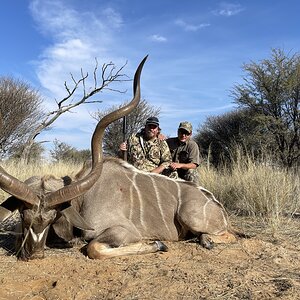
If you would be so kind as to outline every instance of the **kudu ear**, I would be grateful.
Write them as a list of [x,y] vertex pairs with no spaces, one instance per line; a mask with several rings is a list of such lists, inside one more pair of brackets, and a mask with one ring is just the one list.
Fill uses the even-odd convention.
[[13,196],[11,196],[2,203],[0,205],[0,222],[4,221],[5,220],[9,217],[10,217],[13,212],[18,209],[23,205],[22,201],[21,201]]
[[75,227],[85,230],[94,230],[80,215],[72,206],[70,206],[60,211],[61,214],[65,217],[67,221]]

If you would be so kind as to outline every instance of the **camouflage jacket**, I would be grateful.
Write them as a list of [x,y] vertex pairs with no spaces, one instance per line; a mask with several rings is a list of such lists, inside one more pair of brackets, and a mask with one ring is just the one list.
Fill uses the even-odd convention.
[[134,135],[130,136],[127,142],[128,156],[128,162],[135,166],[137,168],[141,170],[150,172],[154,169],[161,165],[163,165],[167,168],[170,164],[172,160],[170,151],[166,141],[162,141],[157,138],[153,140],[147,141],[143,138],[143,132],[141,131]]

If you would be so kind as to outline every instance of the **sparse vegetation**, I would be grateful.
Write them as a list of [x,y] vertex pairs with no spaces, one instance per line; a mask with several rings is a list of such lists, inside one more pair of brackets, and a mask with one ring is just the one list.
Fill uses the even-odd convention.
[[[67,175],[72,176],[78,172],[82,166],[82,164],[58,162],[56,163],[33,163],[25,164],[27,163],[22,163],[18,160],[7,160],[1,162],[1,165],[8,173],[22,181],[23,181],[32,176],[43,176],[49,174],[51,174],[55,176],[60,177]],[[7,197],[7,194],[0,188],[0,203]]]
[[67,164],[69,163],[78,164],[82,163],[89,159],[91,159],[91,151],[88,149],[82,150],[78,150],[74,147],[56,139],[54,141],[54,146],[53,150],[49,150],[52,158],[55,162],[59,162],[61,163],[63,162]]
[[14,153],[19,151],[26,140],[32,133],[34,128],[42,117],[43,113],[41,108],[42,98],[38,92],[26,82],[9,77],[0,76],[0,112],[1,116],[0,141],[0,157],[12,156]]
[[104,91],[112,92],[125,93],[126,91],[120,90],[113,86],[117,83],[131,80],[126,74],[122,73],[127,63],[118,69],[113,62],[103,64],[101,69],[99,69],[97,58],[93,74],[93,83],[87,83],[90,76],[81,69],[80,78],[76,79],[71,73],[71,83],[64,82],[64,86],[66,91],[66,96],[60,100],[55,100],[57,107],[49,112],[42,112],[40,108],[42,101],[40,96],[37,91],[29,86],[28,84],[10,77],[0,77],[0,123],[1,127],[0,136],[0,157],[4,157],[19,156],[22,161],[30,163],[32,147],[36,148],[35,144],[35,140],[38,135],[45,130],[49,129],[56,120],[62,115],[83,104],[97,103],[101,103],[101,100],[94,100],[94,96]]
[[300,79],[300,58],[299,54],[290,55],[279,49],[272,49],[271,57],[257,63],[252,62],[243,66],[244,75],[243,83],[234,85],[231,96],[240,109],[221,115],[209,117],[198,129],[195,138],[200,147],[202,155],[206,158],[209,154],[212,163],[217,167],[225,158],[230,164],[231,154],[237,146],[242,147],[245,151],[251,151],[257,157],[268,154],[273,163],[291,169],[299,168],[300,160],[300,115],[299,111]]
[[292,215],[300,211],[300,179],[299,174],[287,170],[271,164],[269,159],[265,158],[259,162],[255,161],[250,155],[243,155],[241,150],[237,149],[234,156],[235,158],[230,166],[224,166],[218,170],[208,164],[201,167],[200,171],[201,185],[212,191],[215,195],[225,206],[230,212],[240,215],[247,215],[259,218],[267,223],[275,230],[280,226],[281,220],[288,215]]

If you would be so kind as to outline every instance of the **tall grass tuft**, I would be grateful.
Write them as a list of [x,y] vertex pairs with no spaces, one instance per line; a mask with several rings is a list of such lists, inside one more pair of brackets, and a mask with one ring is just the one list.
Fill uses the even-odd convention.
[[[68,175],[72,177],[82,168],[82,164],[68,163],[48,163],[40,164],[42,163],[37,164],[33,163],[29,164],[23,164],[18,161],[10,160],[5,161],[1,161],[1,165],[6,172],[15,177],[21,181],[25,180],[32,176],[42,176],[46,175],[51,174],[55,176],[60,177]],[[0,190],[0,203],[9,196],[1,189]]]
[[300,210],[300,175],[294,173],[270,164],[267,158],[258,162],[253,159],[250,155],[243,155],[241,151],[237,150],[232,165],[223,167],[222,170],[217,170],[207,165],[200,168],[201,185],[212,191],[215,195],[228,209],[237,214],[248,215],[262,218],[275,228],[279,226],[283,216],[294,213]]

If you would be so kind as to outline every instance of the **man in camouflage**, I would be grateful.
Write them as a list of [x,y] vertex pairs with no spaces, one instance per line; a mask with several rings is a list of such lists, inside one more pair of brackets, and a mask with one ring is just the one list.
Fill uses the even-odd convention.
[[159,173],[160,174],[164,172],[164,170],[168,168],[172,161],[170,151],[166,141],[160,140],[158,136],[160,130],[158,117],[151,117],[146,120],[145,128],[136,134],[130,136],[128,140],[120,145],[120,150],[127,151],[128,161],[130,163],[138,169],[149,172]]
[[199,186],[199,174],[197,168],[200,163],[200,159],[199,148],[196,142],[191,139],[192,133],[192,124],[188,122],[180,122],[178,130],[178,137],[170,138],[166,140],[172,155],[172,163],[170,164],[170,168],[173,172],[170,177],[174,177],[175,171],[177,172],[179,178],[196,183]]

